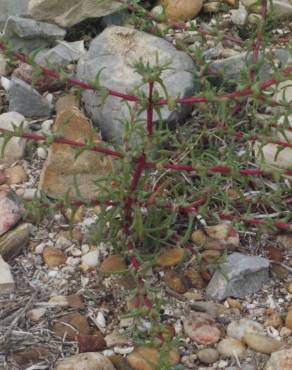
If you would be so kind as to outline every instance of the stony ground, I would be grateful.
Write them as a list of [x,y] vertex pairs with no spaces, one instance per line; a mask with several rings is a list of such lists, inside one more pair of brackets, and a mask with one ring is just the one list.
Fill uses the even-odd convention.
[[[127,317],[131,294],[135,281],[129,276],[109,273],[125,267],[118,255],[114,261],[109,256],[115,254],[111,245],[100,243],[97,248],[89,241],[88,228],[98,216],[100,207],[86,208],[81,207],[74,216],[72,229],[69,210],[49,212],[39,220],[34,216],[25,217],[12,232],[11,237],[19,250],[15,257],[4,258],[9,264],[15,285],[0,294],[0,369],[66,369],[55,365],[58,360],[80,353],[97,352],[111,359],[117,370],[142,369],[149,370],[154,369],[132,358],[131,367],[124,359],[135,350],[129,334],[134,319]],[[157,297],[162,300],[161,313],[162,320],[169,328],[169,335],[175,337],[177,342],[173,357],[180,356],[181,369],[199,369],[258,370],[265,369],[272,353],[285,348],[289,354],[286,367],[268,368],[268,370],[292,370],[291,350],[292,342],[292,279],[292,233],[273,233],[257,236],[256,229],[252,225],[246,231],[234,230],[235,240],[230,241],[228,233],[211,239],[221,246],[225,244],[230,251],[253,256],[261,256],[270,262],[269,277],[257,292],[240,298],[225,297],[218,302],[207,297],[206,290],[208,277],[200,275],[196,260],[190,251],[177,249],[173,251],[166,250],[161,259],[156,261],[147,278],[148,285],[155,286]],[[3,186],[13,190],[19,197],[32,205],[39,185],[41,172],[47,159],[48,146],[39,144],[27,145],[23,158],[3,166]],[[242,26],[230,21],[230,7],[225,4],[219,13],[201,15],[196,18],[197,23],[207,27],[220,18],[222,30],[234,35],[239,29],[244,33]],[[211,60],[223,60],[244,50],[239,46],[214,44],[213,38],[208,37],[205,43],[201,43],[202,52],[209,53]],[[291,20],[287,19],[271,28],[275,44],[287,49],[292,30]],[[30,121],[30,130],[35,133],[49,133],[56,117],[52,114]],[[198,46],[195,32],[172,31],[166,37],[175,44],[184,39],[190,45]],[[9,95],[5,90],[5,81],[0,91],[1,113],[8,112]],[[70,41],[76,41],[81,32],[77,27],[70,32]],[[65,91],[58,87],[51,94],[55,102]],[[87,364],[88,369],[112,369],[95,360],[95,368]],[[195,250],[200,243],[197,235],[193,235],[190,243]],[[24,225],[30,233],[20,237],[19,228]],[[18,65],[13,64],[6,71],[7,79]],[[140,356],[156,357],[147,351]],[[145,320],[139,325],[149,326],[149,321]],[[23,65],[20,69],[21,77],[25,76]],[[287,206],[287,212],[291,212],[291,201]],[[291,183],[287,180],[287,189],[291,188]],[[215,256],[204,255],[207,259]]]

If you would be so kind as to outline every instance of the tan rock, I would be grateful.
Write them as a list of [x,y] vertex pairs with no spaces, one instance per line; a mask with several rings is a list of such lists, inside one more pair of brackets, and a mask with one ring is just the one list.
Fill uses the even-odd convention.
[[174,266],[182,262],[184,258],[185,254],[185,250],[183,248],[175,247],[177,248],[172,248],[164,249],[161,254],[157,257],[155,261],[157,266],[164,267],[169,267]]
[[1,255],[0,256],[0,295],[2,294],[6,294],[11,293],[14,291],[15,287],[14,279],[10,270],[10,266],[4,261]]
[[286,234],[280,235],[277,237],[277,241],[280,245],[282,247],[287,251],[292,250],[292,233],[288,233]]
[[[159,352],[156,348],[146,347],[137,347],[131,354],[127,356],[127,360],[133,370],[155,370],[159,360]],[[177,350],[174,349],[169,352],[169,359],[174,366],[179,362],[180,356]]]
[[24,368],[31,367],[31,364],[39,363],[40,362],[48,357],[51,351],[47,348],[36,345],[35,346],[31,346],[23,350],[15,352],[11,354],[11,359],[17,363],[20,367],[20,368]]
[[53,22],[64,28],[70,27],[78,23],[87,18],[95,18],[102,17],[115,11],[121,7],[121,3],[117,1],[101,1],[97,2],[96,0],[30,0],[28,7],[28,13],[35,19]]
[[264,335],[248,333],[244,335],[243,340],[248,346],[257,352],[269,354],[279,350],[283,345],[283,343],[275,339]]
[[24,169],[23,166],[19,165],[16,165],[16,166],[9,168],[8,167],[5,171],[5,175],[7,178],[6,183],[10,185],[13,184],[18,184],[24,182],[26,182],[28,178],[27,174]]
[[[73,198],[77,196],[76,185],[77,183],[80,194],[87,199],[92,199],[97,197],[98,191],[95,182],[102,177],[112,171],[112,162],[110,158],[104,155],[91,151],[85,151],[76,158],[76,149],[68,145],[54,143],[50,146],[48,157],[43,167],[41,174],[39,188],[48,195],[53,198],[58,198],[63,197],[67,194]],[[95,132],[91,127],[89,122],[82,112],[76,107],[76,103],[74,99],[71,100],[67,98],[64,103],[59,103],[59,109],[53,129],[53,133],[61,135],[65,138],[84,143],[88,140],[92,139],[96,144],[103,145]],[[63,110],[64,104],[67,108]]]
[[292,368],[292,346],[291,348],[284,350],[279,351],[272,353],[270,359],[267,364],[266,370],[291,370]]
[[240,340],[233,338],[225,338],[218,344],[217,349],[219,353],[220,353],[222,357],[231,358],[240,358],[245,356],[245,347]]
[[164,278],[164,279],[166,283],[171,289],[180,294],[186,293],[187,289],[184,284],[180,275],[174,271],[166,271]]
[[288,283],[287,289],[288,293],[292,294],[292,282]]
[[279,152],[279,146],[276,144],[270,143],[263,145],[259,142],[255,142],[255,154],[256,162],[262,170],[269,171],[270,173],[273,169],[277,168],[282,169],[292,169],[292,148],[285,148]]
[[44,249],[43,253],[43,257],[45,262],[50,268],[55,267],[57,267],[66,263],[67,258],[65,254],[60,250],[55,248],[49,247],[48,247]]
[[173,22],[177,22],[190,20],[197,16],[197,15],[200,11],[202,9],[203,1],[201,0],[163,0],[163,4],[165,8],[165,14],[168,20]]
[[219,12],[221,5],[221,3],[216,1],[212,1],[210,2],[206,2],[203,6],[203,11],[206,13],[215,13]]
[[270,318],[269,318],[265,321],[264,326],[266,327],[273,326],[271,327],[277,328],[282,327],[283,323],[282,319],[280,315],[276,313],[275,313],[273,314],[272,314]]
[[89,352],[85,353],[82,353],[74,355],[70,357],[59,360],[56,365],[55,370],[115,370],[115,369],[110,360],[101,354],[94,352]]
[[188,269],[184,272],[183,277],[183,281],[185,286],[189,288],[203,289],[206,285],[206,283],[199,272],[197,270],[193,269]]
[[114,255],[109,256],[101,263],[100,268],[100,272],[106,275],[109,275],[115,273],[119,273],[124,272],[127,270],[127,266],[124,259],[121,255],[116,254]]
[[38,322],[45,314],[47,310],[47,308],[34,308],[36,309],[31,309],[31,310],[27,312],[27,318],[30,320],[34,322]]
[[202,247],[206,249],[219,250],[223,250],[227,247],[237,247],[239,244],[239,236],[237,232],[231,225],[227,224],[217,224],[219,225],[210,226],[201,231],[201,229],[197,230],[192,233],[192,239],[195,244]]
[[8,259],[16,255],[20,252],[22,248],[25,248],[28,243],[30,234],[30,227],[28,223],[26,223],[18,226],[10,231],[6,232],[0,239],[0,255],[1,255],[6,259]]
[[66,315],[58,319],[53,326],[53,332],[57,337],[66,338],[66,340],[75,340],[78,335],[90,335],[90,328],[86,317],[77,312],[75,312]]
[[285,325],[288,329],[292,330],[292,309],[290,309],[287,314],[285,321]]

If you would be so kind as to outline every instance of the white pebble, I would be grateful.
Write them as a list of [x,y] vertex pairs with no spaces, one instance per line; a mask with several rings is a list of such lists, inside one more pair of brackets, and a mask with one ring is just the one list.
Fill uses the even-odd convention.
[[40,194],[38,190],[39,189],[33,188],[28,188],[27,190],[26,188],[23,194],[23,199],[27,201],[33,200],[36,196],[38,199]]
[[99,255],[97,250],[96,250],[89,252],[84,255],[81,257],[82,263],[88,266],[89,267],[96,267],[98,265],[99,261]]
[[99,311],[96,318],[96,323],[99,329],[104,329],[106,326],[106,321],[104,315],[101,311]]
[[72,266],[76,266],[80,264],[81,260],[81,258],[77,257],[75,257],[69,256],[66,261],[66,264]]
[[37,150],[37,155],[39,159],[43,159],[43,160],[47,158],[47,151],[46,149],[42,147],[38,147]]
[[134,347],[132,346],[130,347],[114,347],[114,352],[121,355],[126,355],[131,353],[132,351],[133,353]]

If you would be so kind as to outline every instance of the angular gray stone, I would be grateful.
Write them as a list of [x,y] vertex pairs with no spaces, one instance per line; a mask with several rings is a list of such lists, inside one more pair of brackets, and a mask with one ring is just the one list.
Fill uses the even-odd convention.
[[9,106],[9,111],[17,112],[21,114],[26,117],[45,117],[50,115],[52,111],[53,107],[48,101],[27,83],[17,78],[13,77],[9,86],[8,92]]
[[62,40],[65,35],[65,31],[59,27],[55,25],[48,23],[36,21],[32,19],[28,19],[14,16],[10,16],[8,19],[3,32],[3,36],[9,40],[12,49],[16,51],[20,50],[26,53],[32,52],[34,50],[48,46],[51,46],[57,40]]
[[[238,55],[229,57],[224,59],[216,60],[210,64],[210,70],[214,71],[217,74],[223,79],[228,82],[238,82],[240,75],[241,71],[246,70],[251,65],[252,61],[252,54],[243,52]],[[274,52],[274,60],[278,60],[282,68],[286,66],[292,62],[292,54],[289,50],[281,49],[275,49]],[[261,81],[264,81],[270,78],[273,73],[272,67],[268,61],[265,61],[258,74]]]
[[[13,137],[9,141],[5,147],[3,155],[0,159],[0,161],[3,161],[8,164],[11,164],[17,160],[22,159],[25,153],[26,139],[21,138],[17,137]],[[14,126],[18,129],[22,124],[22,129],[27,132],[28,124],[25,120],[25,117],[20,114],[16,112],[8,112],[0,115],[0,129],[8,130],[12,131]],[[2,147],[4,142],[4,138],[0,138],[0,152],[2,152]]]
[[227,261],[221,265],[219,270],[216,271],[208,285],[206,293],[208,297],[218,300],[222,300],[228,297],[245,298],[248,294],[256,292],[260,290],[264,283],[266,283],[269,277],[269,261],[264,258],[256,256],[249,256],[238,253],[234,253],[227,257]]
[[[132,65],[140,60],[151,65],[157,65],[157,58],[161,66],[169,62],[169,69],[163,71],[161,77],[170,97],[175,98],[179,96],[183,97],[195,94],[193,71],[195,66],[192,60],[186,53],[178,51],[167,41],[152,35],[132,29],[124,27],[113,26],[106,29],[92,41],[88,53],[79,60],[77,71],[78,78],[89,81],[94,80],[99,71],[103,68],[100,77],[101,85],[120,92],[136,94],[143,92],[148,95],[148,85],[143,85],[141,76],[133,70]],[[127,104],[117,97],[108,96],[104,103],[101,94],[89,91],[85,91],[82,96],[86,109],[95,124],[101,128],[102,135],[105,139],[117,142],[122,142],[125,121],[130,120],[130,113]],[[170,125],[178,123],[189,112],[190,106],[183,105],[171,111],[167,106],[162,106],[160,112],[163,120]],[[165,98],[165,93],[157,83],[154,87],[161,97]],[[138,117],[144,120],[146,119],[146,111]],[[158,115],[154,111],[154,120],[158,122]],[[134,103],[129,103],[132,108]]]
[[43,50],[38,53],[35,58],[36,63],[42,66],[59,66],[64,67],[72,61],[76,62],[84,55],[86,51],[84,45],[84,41],[67,42],[61,40],[58,45],[51,49],[47,50]]
[[27,8],[29,0],[1,0],[0,3],[0,32],[2,32],[4,26],[9,16],[23,16],[27,15]]
[[11,273],[9,265],[4,261],[1,255],[0,256],[0,295],[3,294],[8,294],[13,292],[15,287],[15,285],[13,277]]
[[230,11],[231,15],[231,21],[235,24],[239,26],[243,26],[246,22],[247,21],[248,13],[244,6],[239,6],[239,8],[237,9],[233,9]]
[[112,13],[121,8],[121,2],[112,0],[29,0],[28,10],[29,14],[35,19],[53,22],[63,27],[70,27],[78,23],[87,18],[91,18],[102,17]]

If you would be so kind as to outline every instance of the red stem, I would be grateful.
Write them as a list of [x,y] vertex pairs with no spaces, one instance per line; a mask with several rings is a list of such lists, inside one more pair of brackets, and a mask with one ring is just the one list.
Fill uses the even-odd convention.
[[153,130],[153,90],[154,84],[151,80],[149,83],[149,94],[148,98],[147,117],[147,126],[148,136],[152,136]]

